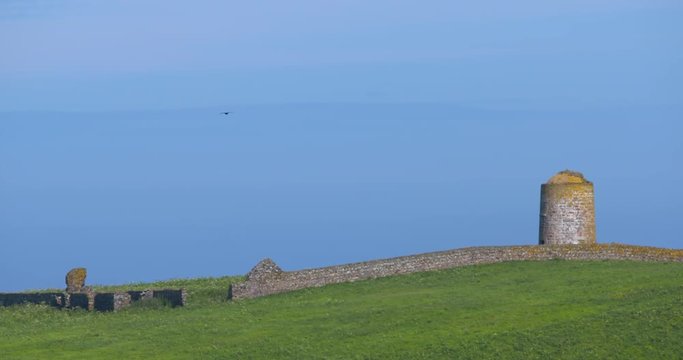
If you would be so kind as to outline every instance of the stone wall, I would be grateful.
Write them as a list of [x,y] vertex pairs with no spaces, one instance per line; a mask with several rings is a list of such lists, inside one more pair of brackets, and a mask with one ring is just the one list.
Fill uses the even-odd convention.
[[160,290],[151,290],[108,293],[98,293],[93,291],[70,293],[66,292],[62,293],[0,293],[0,306],[11,306],[29,303],[34,304],[44,304],[59,308],[63,308],[105,311],[117,311],[126,307],[136,301],[142,301],[154,298],[162,299],[165,304],[172,307],[183,306],[186,304],[187,294],[184,289],[162,289]]
[[445,269],[461,266],[511,261],[563,259],[568,260],[627,260],[683,262],[683,250],[613,244],[584,244],[576,245],[511,246],[505,247],[475,247],[364,262],[313,269],[287,272],[283,271],[270,259],[262,260],[248,273],[244,282],[231,285],[227,296],[231,299],[251,298],[312,287],[317,287],[331,284],[425,271]]
[[183,306],[185,305],[187,297],[187,293],[184,289],[174,290],[167,289],[165,290],[155,290],[153,294],[153,298],[162,299],[168,305],[172,307]]
[[66,302],[64,293],[0,293],[0,306],[10,306],[30,303],[33,304],[44,304],[56,307],[63,307]]
[[593,184],[585,179],[581,173],[565,170],[555,175],[545,184],[541,185],[541,196],[539,230],[539,244],[587,244],[596,242],[594,191]]
[[117,311],[123,309],[131,304],[131,296],[127,293],[122,293],[97,293],[95,296],[94,309],[100,311]]
[[127,292],[131,297],[131,301],[135,301],[151,299],[153,298],[153,290],[144,290],[142,291],[127,291]]
[[93,310],[94,302],[90,299],[95,295],[92,293],[65,293],[66,303],[63,305],[68,308],[75,309],[80,308],[86,310]]

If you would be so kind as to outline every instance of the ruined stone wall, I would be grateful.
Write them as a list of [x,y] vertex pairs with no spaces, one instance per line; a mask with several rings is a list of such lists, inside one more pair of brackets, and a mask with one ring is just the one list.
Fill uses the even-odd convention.
[[167,289],[153,290],[119,292],[107,293],[99,293],[94,291],[71,293],[66,292],[62,293],[0,293],[0,306],[10,306],[30,303],[35,304],[44,304],[59,308],[63,308],[105,311],[117,311],[127,307],[137,301],[143,301],[154,298],[162,300],[164,304],[172,307],[185,306],[187,301],[187,293],[185,289]]
[[187,292],[183,289],[176,290],[172,289],[167,289],[163,290],[153,290],[152,297],[156,299],[160,299],[164,301],[168,305],[172,307],[183,306],[186,304]]
[[561,259],[570,260],[623,260],[683,262],[683,250],[613,244],[585,244],[577,245],[510,246],[506,247],[475,247],[349,264],[313,269],[287,272],[283,271],[271,260],[267,259],[260,262],[248,273],[244,282],[231,285],[227,296],[232,299],[252,298],[261,296],[336,283],[346,282],[425,271],[444,269],[462,266],[510,261]]
[[100,311],[117,311],[122,309],[130,305],[131,301],[131,295],[122,291],[117,293],[97,293],[95,296],[94,309]]
[[94,305],[94,293],[65,293],[65,297],[66,301],[64,305],[65,307],[73,309],[77,309],[78,308],[86,310],[92,310]]
[[44,304],[56,307],[63,307],[66,302],[64,293],[0,293],[0,306],[10,306],[30,303],[33,304]]

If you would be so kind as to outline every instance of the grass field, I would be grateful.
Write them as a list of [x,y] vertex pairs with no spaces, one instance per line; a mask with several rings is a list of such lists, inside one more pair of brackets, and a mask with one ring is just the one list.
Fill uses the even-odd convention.
[[37,305],[0,308],[0,359],[140,359],[145,358],[178,359],[288,358],[389,359],[455,358],[462,359],[634,359],[683,359],[683,263],[651,263],[616,261],[594,262],[548,261],[544,262],[515,262],[467,267],[329,286],[245,301],[231,302],[225,300],[228,284],[239,278],[180,280],[130,286],[124,288],[185,287],[189,292],[188,307],[172,309],[149,304],[114,313],[57,310]]

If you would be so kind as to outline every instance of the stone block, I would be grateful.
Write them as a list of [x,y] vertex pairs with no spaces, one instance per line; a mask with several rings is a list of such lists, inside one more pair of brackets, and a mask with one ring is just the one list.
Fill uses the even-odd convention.
[[87,270],[84,268],[74,268],[67,273],[66,278],[66,286],[67,284],[66,292],[72,293],[77,292],[81,292],[85,285],[85,281],[87,274]]

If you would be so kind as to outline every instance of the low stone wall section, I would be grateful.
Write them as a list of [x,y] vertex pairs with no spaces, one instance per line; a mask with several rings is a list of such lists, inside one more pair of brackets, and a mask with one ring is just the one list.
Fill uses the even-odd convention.
[[44,304],[56,307],[63,307],[66,302],[64,293],[0,293],[0,306],[10,306],[30,303],[31,304]]
[[92,301],[91,302],[91,297],[95,297],[93,293],[65,293],[66,302],[65,307],[73,309],[78,309],[78,308],[86,310],[92,310],[94,305]]
[[282,271],[271,259],[265,259],[260,262],[248,273],[244,282],[230,285],[227,298],[234,299],[252,298],[306,288],[323,286],[331,284],[369,279],[395,275],[452,268],[462,266],[510,261],[535,261],[556,259],[571,260],[621,260],[683,262],[683,250],[628,245],[613,243],[609,244],[549,245],[485,247],[473,247],[379,260],[288,272]]
[[153,291],[151,290],[145,290],[141,291],[127,291],[127,292],[131,297],[131,301],[137,301],[151,299],[153,298]]
[[172,289],[166,289],[164,290],[154,290],[152,296],[153,298],[157,299],[161,299],[168,305],[172,307],[184,306],[186,304],[187,294],[185,290],[183,289],[176,290]]
[[123,309],[131,304],[131,296],[127,293],[122,293],[97,293],[95,296],[94,309],[100,311],[117,311]]
[[159,290],[151,290],[105,293],[99,293],[91,291],[87,292],[63,293],[0,293],[0,306],[9,306],[25,304],[29,303],[34,304],[44,304],[59,308],[63,308],[105,311],[118,311],[130,305],[136,301],[142,301],[154,298],[158,299],[162,299],[165,304],[172,307],[185,306],[187,299],[187,293],[185,289],[163,289]]

